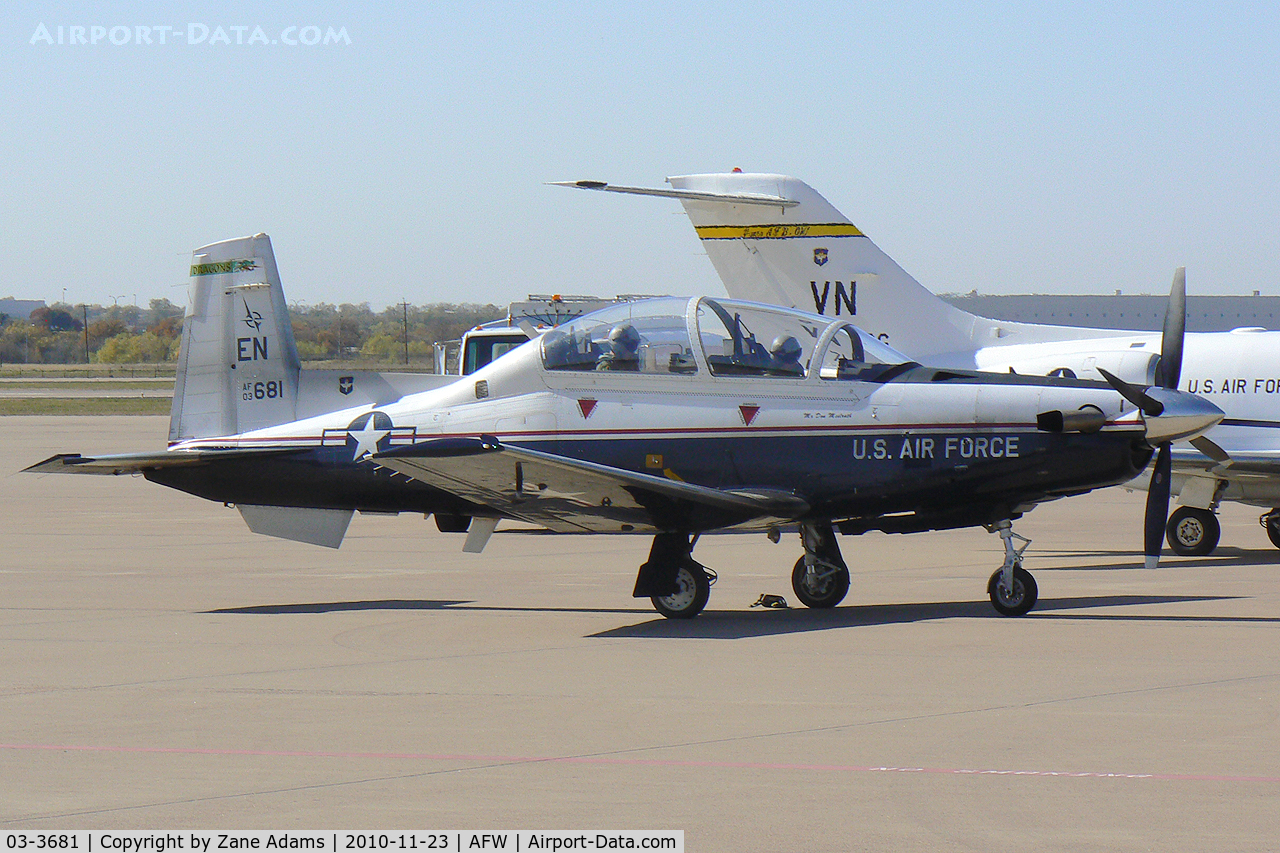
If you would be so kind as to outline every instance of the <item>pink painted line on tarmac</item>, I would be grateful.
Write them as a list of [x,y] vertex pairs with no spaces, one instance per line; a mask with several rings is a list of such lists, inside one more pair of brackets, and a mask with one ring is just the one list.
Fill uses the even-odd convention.
[[217,749],[211,748],[29,744],[0,744],[0,750],[53,751],[142,754],[363,759],[448,762],[525,764],[545,763],[688,768],[746,769],[785,771],[814,771],[840,773],[891,773],[969,776],[1002,776],[1211,782],[1280,783],[1280,776],[1257,776],[1224,774],[1122,773],[1078,771],[985,769],[756,762],[709,761],[628,758],[604,756],[529,756],[282,750]]

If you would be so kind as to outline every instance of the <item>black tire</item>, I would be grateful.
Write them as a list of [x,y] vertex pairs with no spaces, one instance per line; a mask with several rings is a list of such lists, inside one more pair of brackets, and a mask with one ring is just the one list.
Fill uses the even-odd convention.
[[846,597],[850,584],[850,576],[846,567],[837,572],[826,576],[818,580],[816,585],[811,584],[806,570],[805,559],[802,555],[796,563],[792,575],[792,586],[797,596],[804,605],[811,608],[830,608],[839,604]]
[[472,520],[470,516],[447,513],[437,513],[434,514],[434,519],[438,530],[443,533],[463,533],[468,532],[471,521]]
[[1038,587],[1032,575],[1019,566],[1014,569],[1013,590],[1011,595],[1006,596],[1001,581],[1002,569],[997,569],[988,582],[988,591],[993,607],[1003,616],[1021,616],[1032,610],[1038,599]]
[[652,596],[651,601],[656,610],[666,618],[677,619],[691,619],[698,615],[705,607],[708,601],[710,592],[710,579],[700,564],[690,561],[678,569],[676,581],[679,588],[677,592],[667,596]]
[[1166,527],[1166,539],[1174,553],[1184,556],[1202,556],[1211,553],[1216,547],[1220,538],[1220,525],[1214,513],[1208,510],[1184,506],[1178,508],[1170,517]]
[[1274,510],[1263,517],[1268,519],[1263,525],[1271,542],[1275,547],[1280,548],[1280,511]]

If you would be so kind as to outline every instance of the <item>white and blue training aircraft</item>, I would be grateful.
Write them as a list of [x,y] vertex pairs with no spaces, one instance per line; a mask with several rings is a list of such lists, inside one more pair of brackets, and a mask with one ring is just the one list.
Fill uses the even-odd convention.
[[[1219,421],[1222,412],[1202,398],[1176,389],[1182,334],[1181,300],[1171,297],[1165,347],[1168,376],[1152,386],[923,367],[840,317],[728,299],[669,297],[617,304],[558,327],[464,378],[302,370],[268,237],[258,236],[204,246],[195,255],[167,450],[110,456],[55,455],[28,468],[29,472],[131,475],[236,507],[255,532],[337,548],[355,511],[433,513],[441,530],[466,533],[464,551],[481,551],[500,519],[520,519],[560,533],[651,534],[654,544],[633,589],[668,617],[691,618],[705,606],[714,574],[691,558],[700,534],[732,529],[799,532],[804,552],[792,570],[793,588],[808,607],[831,607],[843,600],[851,581],[834,533],[903,532],[981,525],[1003,537],[1006,558],[987,583],[991,602],[1000,613],[1020,616],[1036,604],[1037,586],[1022,564],[1011,522],[1041,502],[1127,481],[1144,469],[1157,446],[1166,469],[1171,441],[1196,436]],[[1165,527],[1168,478],[1147,500],[1147,531]]]

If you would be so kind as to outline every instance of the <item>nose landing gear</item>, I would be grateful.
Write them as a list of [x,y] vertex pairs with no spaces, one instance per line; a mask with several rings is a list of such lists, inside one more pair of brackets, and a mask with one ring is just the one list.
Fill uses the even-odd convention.
[[849,571],[842,557],[831,524],[802,524],[800,528],[801,539],[806,553],[796,561],[792,575],[793,589],[802,603],[811,608],[830,608],[840,603],[847,594],[850,583]]
[[[990,578],[987,589],[992,605],[1002,616],[1023,616],[1034,607],[1038,598],[1038,589],[1033,576],[1022,567],[1022,555],[1032,541],[1013,532],[1010,520],[1003,520],[987,527],[990,532],[998,532],[1005,546],[1005,556],[1003,564]],[[1015,538],[1022,543],[1019,547],[1013,544]]]

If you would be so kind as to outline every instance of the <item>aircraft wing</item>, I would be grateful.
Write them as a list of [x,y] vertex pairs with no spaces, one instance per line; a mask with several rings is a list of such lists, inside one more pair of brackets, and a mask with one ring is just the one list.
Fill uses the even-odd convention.
[[765,490],[721,490],[499,443],[495,437],[475,439],[440,439],[374,455],[373,462],[514,518],[532,522],[557,532],[606,532],[684,529],[699,530],[731,526],[749,521],[790,520],[808,511],[808,503],[792,494]]
[[1257,450],[1249,451],[1234,450],[1219,459],[1210,458],[1201,452],[1175,447],[1173,454],[1173,462],[1175,469],[1183,473],[1197,473],[1202,471],[1207,475],[1222,479],[1253,477],[1280,476],[1280,451]]
[[212,461],[251,456],[287,453],[301,448],[286,448],[271,447],[239,449],[163,451],[95,456],[83,456],[79,454],[58,454],[24,469],[26,473],[63,473],[109,475],[135,474],[147,470],[205,464]]

